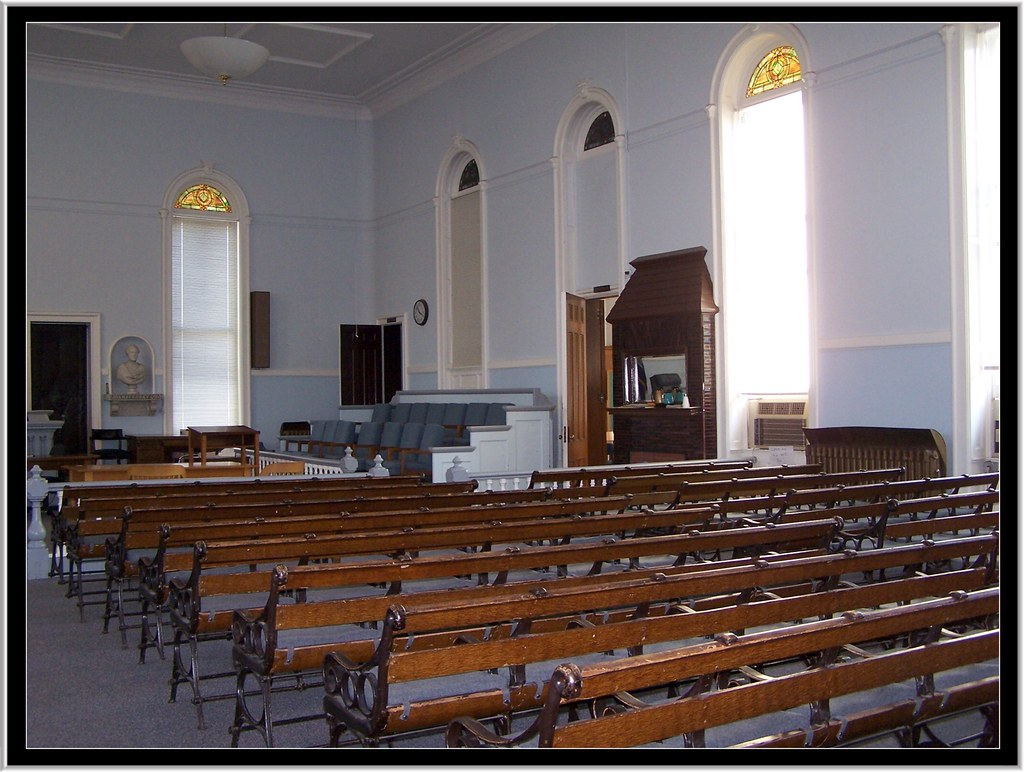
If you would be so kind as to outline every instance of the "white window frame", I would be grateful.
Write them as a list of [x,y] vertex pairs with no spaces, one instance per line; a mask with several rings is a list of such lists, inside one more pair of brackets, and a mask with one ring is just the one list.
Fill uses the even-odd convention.
[[180,194],[191,185],[206,183],[218,189],[226,196],[232,207],[232,213],[202,213],[203,217],[238,222],[238,292],[239,300],[238,347],[239,392],[238,397],[239,422],[245,426],[251,423],[249,287],[249,233],[250,219],[247,201],[238,184],[228,176],[212,168],[212,164],[206,162],[203,166],[187,171],[175,179],[166,189],[163,205],[160,210],[163,236],[163,271],[164,365],[166,388],[164,412],[164,432],[173,435],[185,427],[173,427],[173,339],[171,297],[172,287],[172,228],[176,212],[174,204]]
[[[710,120],[712,159],[712,207],[713,225],[712,254],[715,298],[723,312],[715,317],[720,355],[716,362],[716,378],[718,386],[718,457],[749,455],[747,399],[733,394],[727,356],[730,335],[729,294],[725,265],[728,238],[723,213],[723,181],[731,175],[730,158],[727,152],[732,121],[743,108],[796,91],[802,92],[803,103],[807,237],[808,325],[808,393],[786,397],[807,397],[807,425],[816,425],[817,409],[814,393],[817,380],[817,331],[814,283],[813,192],[811,171],[812,167],[811,95],[814,78],[806,40],[795,26],[788,24],[752,24],[744,27],[728,44],[718,60],[707,110]],[[800,61],[802,77],[800,81],[750,97],[745,93],[750,74],[767,51],[782,45],[793,46]]]
[[976,323],[977,301],[971,299],[976,293],[977,252],[972,246],[975,237],[970,228],[972,190],[968,167],[968,102],[970,89],[966,81],[968,74],[966,60],[979,33],[992,24],[965,23],[943,27],[941,31],[946,57],[948,152],[950,185],[949,228],[951,279],[952,366],[953,372],[951,474],[982,472],[998,464],[993,455],[993,399],[999,396],[999,375],[983,368],[977,339],[978,331]]

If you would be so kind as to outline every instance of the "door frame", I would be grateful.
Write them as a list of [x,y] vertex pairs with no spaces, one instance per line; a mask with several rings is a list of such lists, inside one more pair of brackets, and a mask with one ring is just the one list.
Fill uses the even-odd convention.
[[407,313],[403,311],[396,314],[377,317],[376,323],[382,327],[388,325],[400,325],[401,362],[401,372],[402,390],[409,389],[409,383],[408,352],[409,351]]
[[88,375],[87,392],[87,425],[90,430],[102,427],[101,387],[103,372],[101,366],[101,333],[100,326],[101,314],[94,313],[28,312],[26,316],[25,334],[26,338],[26,379],[25,410],[31,409],[31,354],[31,329],[33,323],[84,324],[88,327],[87,336],[87,356],[86,371]]
[[[568,328],[567,319],[567,307],[570,295],[584,300],[586,305],[598,300],[604,301],[610,298],[617,298],[622,292],[618,287],[598,292],[561,292],[561,303],[559,309],[561,332],[559,343],[558,384],[560,399],[560,420],[558,426],[558,465],[565,467],[568,463],[568,440],[565,436],[568,417],[569,376],[568,355],[566,337]],[[611,407],[611,394],[606,394],[606,409]],[[601,436],[605,437],[606,423],[600,429]],[[605,339],[606,345],[610,345],[610,340]],[[588,421],[588,433],[592,428]],[[604,367],[603,355],[600,366]]]

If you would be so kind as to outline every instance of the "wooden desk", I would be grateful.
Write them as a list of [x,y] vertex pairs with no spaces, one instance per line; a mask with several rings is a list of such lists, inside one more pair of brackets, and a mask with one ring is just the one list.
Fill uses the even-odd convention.
[[129,463],[169,463],[176,462],[188,453],[188,438],[184,435],[128,435]]
[[246,449],[251,447],[253,454],[252,469],[259,469],[259,432],[247,426],[235,425],[237,426],[218,426],[188,427],[188,462],[191,467],[195,464],[195,455],[198,450],[200,466],[206,467],[208,452],[231,447],[240,447],[240,457],[244,462]]
[[[155,465],[151,464],[138,465],[128,464],[87,464],[61,467],[69,482],[127,481],[131,479],[132,469],[141,466],[146,466],[148,472],[152,472]],[[180,478],[180,472],[184,470],[184,478],[229,477],[242,477],[251,475],[249,465],[232,462],[213,465],[206,467],[171,463],[158,465],[168,468],[168,479]]]

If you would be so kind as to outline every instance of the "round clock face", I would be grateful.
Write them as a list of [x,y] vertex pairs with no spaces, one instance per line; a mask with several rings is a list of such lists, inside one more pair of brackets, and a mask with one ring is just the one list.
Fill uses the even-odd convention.
[[413,310],[413,317],[416,324],[423,326],[426,323],[429,313],[427,302],[423,298],[415,302]]

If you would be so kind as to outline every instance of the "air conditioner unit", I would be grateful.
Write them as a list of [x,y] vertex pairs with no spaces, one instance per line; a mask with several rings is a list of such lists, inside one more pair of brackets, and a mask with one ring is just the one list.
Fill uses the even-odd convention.
[[751,398],[748,402],[748,448],[760,447],[789,446],[799,450],[804,448],[805,443],[803,431],[807,424],[807,397],[790,396],[788,397],[761,397]]

